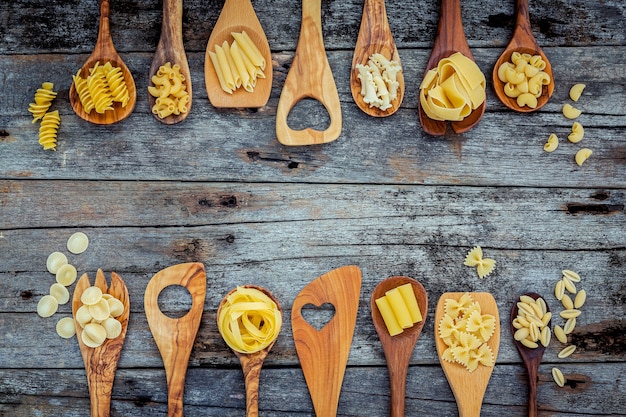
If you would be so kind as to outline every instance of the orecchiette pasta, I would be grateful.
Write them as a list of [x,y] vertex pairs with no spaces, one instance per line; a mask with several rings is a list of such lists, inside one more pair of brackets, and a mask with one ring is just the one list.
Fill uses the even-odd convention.
[[36,91],[34,98],[34,102],[29,105],[28,111],[33,114],[33,118],[32,123],[42,119],[50,107],[53,100],[57,95],[57,93],[53,91],[54,84],[50,82],[44,82],[40,88]]
[[58,129],[60,125],[60,116],[58,110],[52,112],[48,112],[43,116],[39,130],[39,143],[43,148],[45,150],[56,150],[57,139],[57,135]]
[[185,75],[181,73],[179,64],[172,65],[169,61],[160,68],[151,80],[154,85],[148,86],[148,91],[152,96],[156,98],[155,103],[152,108],[152,113],[157,115],[161,119],[171,115],[177,115],[187,113],[189,110],[187,106],[190,100],[189,94],[186,90],[185,79]]
[[523,54],[518,52],[513,52],[510,62],[505,62],[498,67],[497,73],[499,80],[505,83],[504,88],[504,92],[508,97],[515,98],[519,107],[527,106],[531,108],[537,108],[537,99],[543,95],[543,87],[548,85],[551,80],[549,75],[544,71],[546,64],[540,55]]

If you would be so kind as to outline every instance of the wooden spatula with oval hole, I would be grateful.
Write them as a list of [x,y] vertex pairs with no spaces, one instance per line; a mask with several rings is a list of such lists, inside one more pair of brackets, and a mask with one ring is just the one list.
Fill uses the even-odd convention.
[[[451,298],[457,300],[465,293],[459,292],[443,293],[438,302],[435,313],[435,339],[439,360],[456,400],[459,413],[459,417],[479,417],[483,399],[493,368],[480,364],[473,372],[469,372],[462,364],[445,361],[442,356],[447,346],[438,334],[438,330],[440,322],[445,313],[445,300]],[[485,292],[469,292],[473,300],[481,305],[481,314],[492,314],[495,318],[495,331],[487,343],[494,355],[494,364],[499,350],[500,338],[500,323],[497,304],[493,296]]]
[[[307,145],[327,143],[336,140],[341,133],[342,125],[342,116],[339,98],[334,78],[325,51],[322,32],[321,19],[321,0],[302,0],[302,20],[299,40],[294,57],[280,96],[276,117],[276,132],[279,142],[285,145]],[[287,121],[288,114],[298,102],[306,98],[312,98],[323,104],[330,117],[330,125],[326,130],[321,131],[310,128],[299,130],[294,130],[289,127]]]
[[[144,298],[144,307],[148,323],[163,360],[166,374],[168,390],[168,417],[183,417],[183,396],[186,372],[190,355],[199,326],[204,306],[206,290],[206,274],[202,263],[183,263],[166,268],[156,273],[148,284]],[[183,317],[174,319],[163,314],[158,305],[158,297],[162,290],[171,285],[185,287],[191,295],[192,305],[188,313]]]
[[[336,417],[341,388],[350,350],[358,309],[361,285],[361,270],[355,266],[344,266],[322,275],[303,288],[294,300],[292,308],[292,329],[297,352],[311,397],[316,415],[322,417]],[[309,304],[319,307],[326,303],[333,304],[336,315],[322,328],[318,331],[302,317],[302,308]]]

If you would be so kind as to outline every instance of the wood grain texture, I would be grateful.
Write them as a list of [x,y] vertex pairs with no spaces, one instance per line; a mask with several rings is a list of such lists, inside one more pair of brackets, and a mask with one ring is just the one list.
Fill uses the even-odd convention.
[[82,305],[81,296],[86,289],[92,286],[87,274],[82,275],[75,287],[72,299],[72,311],[76,328],[76,336],[85,368],[88,384],[90,400],[90,416],[95,417],[108,417],[111,412],[111,400],[115,376],[127,332],[130,310],[130,304],[128,291],[123,280],[115,272],[111,272],[111,286],[107,284],[103,271],[100,268],[97,272],[95,281],[93,285],[101,290],[103,294],[109,294],[121,301],[124,306],[124,311],[117,319],[121,324],[121,333],[116,339],[105,339],[102,345],[92,348],[84,343],[82,337],[83,328],[76,319],[76,313]]
[[[294,300],[291,318],[294,342],[316,415],[331,417],[337,415],[339,398],[356,323],[361,286],[361,270],[355,266],[343,266],[318,277],[304,287]],[[332,318],[319,330],[312,326],[302,315],[302,308],[309,304],[319,307],[326,303],[331,303],[335,310]]]
[[[183,400],[185,384],[185,379],[189,358],[197,333],[203,310],[206,291],[206,275],[202,263],[193,262],[174,265],[166,268],[156,273],[147,285],[144,298],[144,306],[148,323],[151,331],[162,357],[167,379],[168,393],[168,417],[183,417]],[[166,287],[176,285],[186,288],[191,297],[192,303],[188,313],[179,318],[172,318],[164,315],[159,306],[159,295]]]
[[[326,55],[322,31],[321,8],[321,0],[302,0],[302,19],[298,45],[282,89],[276,112],[276,137],[281,144],[293,146],[321,144],[334,141],[340,136],[342,129],[342,110],[333,74]],[[310,127],[299,130],[289,127],[288,116],[296,104],[306,98],[310,98],[316,100],[323,105],[330,118],[330,123],[325,129],[321,130]]]
[[[439,299],[435,312],[434,324],[436,333],[435,342],[440,362],[456,400],[460,417],[479,417],[481,414],[482,402],[494,368],[480,364],[474,371],[470,372],[461,364],[448,362],[442,359],[442,355],[447,346],[437,334],[438,325],[445,314],[445,300],[450,299],[458,300],[464,293],[457,292],[455,293],[443,293]],[[498,312],[498,306],[493,295],[485,292],[470,292],[473,301],[479,303],[481,307],[481,314],[489,314],[495,317],[495,329],[493,334],[487,342],[493,354],[494,362],[497,360],[500,342],[500,320]]]

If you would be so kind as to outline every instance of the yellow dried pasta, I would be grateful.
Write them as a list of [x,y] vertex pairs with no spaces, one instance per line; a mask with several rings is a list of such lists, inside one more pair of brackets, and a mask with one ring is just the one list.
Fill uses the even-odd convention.
[[375,299],[376,304],[390,335],[393,336],[402,333],[404,329],[412,327],[415,324],[422,321],[422,315],[411,283],[407,283],[386,291],[384,296]]
[[471,267],[476,267],[479,278],[483,278],[487,276],[492,273],[495,268],[496,262],[494,259],[488,258],[484,258],[483,255],[482,248],[479,246],[472,248],[466,256],[464,263],[464,265]]
[[498,67],[497,74],[501,82],[505,83],[504,88],[504,93],[509,97],[516,99],[518,106],[522,107],[527,106],[531,108],[536,108],[538,103],[537,99],[544,94],[544,86],[547,86],[551,80],[550,76],[544,70],[547,64],[540,55],[532,55],[515,51],[512,53],[510,61],[504,62]]
[[360,64],[356,65],[355,70],[358,73],[357,78],[361,84],[361,89],[360,93],[365,103],[369,104],[369,107],[376,107],[384,111],[392,107],[392,102],[398,98],[399,83],[397,80],[398,73],[402,72],[401,64],[397,61],[388,59],[378,52],[370,56],[366,65]]
[[89,69],[89,75],[85,78],[80,77],[80,70],[73,76],[74,86],[84,111],[89,115],[93,109],[99,114],[103,114],[107,111],[114,110],[114,103],[118,103],[125,108],[130,100],[130,96],[123,72],[121,68],[114,66],[108,61],[102,66],[99,61],[93,67]]
[[49,109],[53,100],[57,96],[57,92],[53,91],[54,84],[50,82],[45,82],[41,84],[41,88],[37,89],[34,96],[34,102],[29,105],[28,111],[33,114],[33,118],[32,123],[42,119]]
[[57,134],[60,124],[60,116],[58,110],[53,111],[45,113],[42,119],[41,124],[39,130],[39,143],[43,148],[45,150],[56,150],[57,138]]
[[82,329],[81,337],[83,342],[86,346],[94,348],[103,344],[106,339],[115,339],[122,333],[122,325],[117,318],[123,313],[125,308],[122,302],[110,294],[104,293],[99,287],[91,286],[84,290],[81,296],[81,305],[77,310],[74,317]]
[[152,113],[162,119],[171,115],[178,115],[187,113],[189,109],[188,105],[190,101],[190,97],[185,83],[186,77],[181,71],[180,65],[168,62],[161,66],[155,75],[151,79],[153,85],[147,87],[150,95],[156,98],[155,103],[152,108]]

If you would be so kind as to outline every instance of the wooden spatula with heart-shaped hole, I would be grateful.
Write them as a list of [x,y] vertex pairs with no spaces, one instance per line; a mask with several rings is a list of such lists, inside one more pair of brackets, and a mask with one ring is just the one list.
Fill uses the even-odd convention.
[[[347,363],[355,327],[361,288],[361,270],[355,266],[344,266],[322,275],[304,287],[294,300],[292,308],[292,330],[297,352],[314,407],[317,416],[330,417],[336,416],[340,392]],[[319,331],[303,318],[302,311],[306,305],[321,306],[326,303],[332,304],[335,310],[334,316]]]

